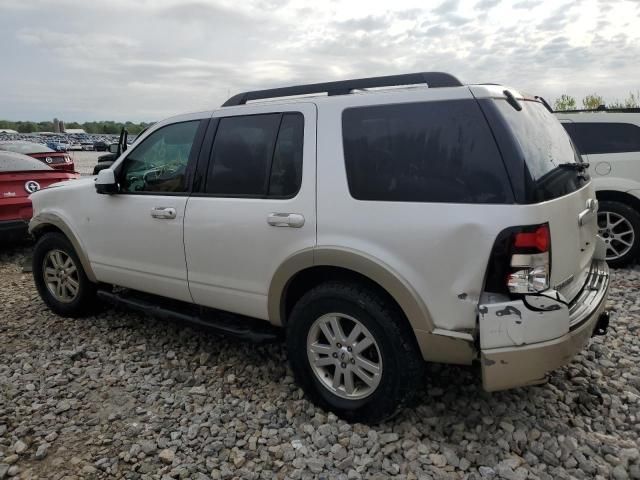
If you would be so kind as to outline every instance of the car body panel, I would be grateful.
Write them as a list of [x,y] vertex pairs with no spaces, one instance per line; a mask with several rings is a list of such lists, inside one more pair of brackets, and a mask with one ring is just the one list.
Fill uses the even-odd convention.
[[[292,254],[316,246],[315,202],[316,138],[316,107],[311,103],[299,103],[294,106],[253,105],[234,109],[230,108],[215,112],[212,118],[278,112],[298,112],[304,115],[304,130],[302,184],[297,194],[292,198],[283,199],[267,198],[238,198],[209,195],[193,195],[189,198],[185,215],[184,240],[189,276],[189,287],[195,303],[262,319],[269,319],[268,302],[269,284],[278,267]],[[275,227],[267,223],[268,216],[274,213],[291,213],[304,216],[304,224],[298,228]]]
[[31,219],[33,212],[30,195],[39,190],[50,187],[58,182],[70,179],[77,178],[78,175],[54,170],[28,156],[11,152],[2,151],[0,155],[0,220],[4,225],[3,231],[8,234],[9,229],[18,236],[27,232],[27,222]]

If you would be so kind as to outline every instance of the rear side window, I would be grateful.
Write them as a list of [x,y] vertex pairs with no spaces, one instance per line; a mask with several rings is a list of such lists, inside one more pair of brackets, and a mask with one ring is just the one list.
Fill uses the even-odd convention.
[[301,113],[274,113],[269,114],[228,117],[220,119],[213,146],[205,191],[209,194],[254,197],[290,197],[296,194],[300,187],[302,172],[302,158],[304,121]]
[[509,181],[502,159],[489,128],[475,100],[455,100],[352,108],[344,111],[342,116],[344,154],[350,192],[354,198],[362,200],[465,203],[512,203],[513,197]]
[[563,125],[573,140],[580,153],[585,154],[602,154],[632,152],[640,152],[640,129],[637,125],[626,123],[606,123],[602,122],[584,123],[563,123]]

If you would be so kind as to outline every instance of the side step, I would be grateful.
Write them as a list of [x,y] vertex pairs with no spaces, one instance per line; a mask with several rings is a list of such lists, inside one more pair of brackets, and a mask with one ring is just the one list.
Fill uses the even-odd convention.
[[185,302],[177,301],[128,289],[116,292],[101,289],[96,293],[100,299],[117,307],[122,307],[148,315],[161,320],[167,320],[192,323],[210,328],[219,333],[257,343],[265,343],[278,341],[283,330],[273,326],[265,321],[199,306]]

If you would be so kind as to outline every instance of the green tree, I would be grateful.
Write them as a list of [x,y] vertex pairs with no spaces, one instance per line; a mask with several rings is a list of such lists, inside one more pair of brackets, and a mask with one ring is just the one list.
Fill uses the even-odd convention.
[[595,110],[601,105],[605,104],[603,97],[595,93],[587,95],[583,98],[582,102],[584,109],[591,109]]
[[608,104],[608,108],[640,108],[640,91],[630,92],[628,97],[623,101],[617,100]]
[[576,109],[576,102],[575,98],[569,95],[563,94],[559,98],[555,100],[554,105],[554,110],[561,111],[572,110]]
[[31,133],[37,131],[37,125],[33,122],[18,122],[18,126],[17,124],[16,129],[19,133]]

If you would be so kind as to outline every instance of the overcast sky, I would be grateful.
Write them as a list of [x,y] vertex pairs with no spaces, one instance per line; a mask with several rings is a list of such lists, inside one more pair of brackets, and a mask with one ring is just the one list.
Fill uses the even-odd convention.
[[609,100],[626,97],[630,91],[640,90],[640,0],[386,0],[382,1],[288,0],[1,0],[0,5],[0,119],[23,120],[49,120],[55,116],[67,121],[108,120],[154,121],[176,113],[215,108],[229,96],[242,90],[416,71],[448,71],[467,83],[502,83],[552,99],[566,92],[579,98],[595,91]]

